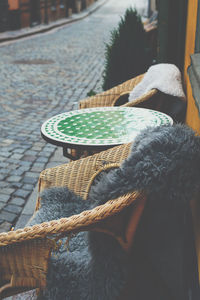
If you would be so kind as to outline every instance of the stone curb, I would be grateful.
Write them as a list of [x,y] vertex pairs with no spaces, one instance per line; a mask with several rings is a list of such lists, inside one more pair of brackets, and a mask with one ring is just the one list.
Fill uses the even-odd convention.
[[14,41],[23,38],[31,36],[38,34],[47,32],[52,30],[63,26],[83,19],[85,18],[94,12],[99,8],[105,3],[108,1],[106,0],[99,0],[95,3],[94,3],[83,11],[78,14],[74,14],[66,19],[61,19],[55,22],[52,22],[48,25],[39,25],[33,28],[29,28],[23,29],[16,31],[11,31],[3,33],[0,33],[0,44],[3,43],[3,44],[7,42]]

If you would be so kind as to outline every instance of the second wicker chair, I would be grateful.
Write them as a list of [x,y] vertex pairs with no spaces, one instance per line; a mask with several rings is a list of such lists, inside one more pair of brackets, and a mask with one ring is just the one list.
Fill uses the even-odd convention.
[[79,102],[79,107],[80,109],[96,107],[113,106],[134,106],[147,101],[148,99],[152,99],[157,94],[157,90],[153,89],[139,98],[133,102],[127,102],[128,96],[129,94],[136,85],[140,83],[144,76],[144,74],[142,74],[125,82],[106,91],[91,97],[84,99]]

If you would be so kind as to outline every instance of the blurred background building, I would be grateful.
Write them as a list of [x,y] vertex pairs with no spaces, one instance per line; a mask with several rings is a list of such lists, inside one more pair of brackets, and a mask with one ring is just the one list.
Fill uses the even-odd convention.
[[73,13],[77,13],[86,8],[96,0],[0,0],[0,33],[9,30],[15,30],[26,27],[30,27],[35,26],[41,24],[47,24],[50,22],[55,21],[62,18],[69,17]]

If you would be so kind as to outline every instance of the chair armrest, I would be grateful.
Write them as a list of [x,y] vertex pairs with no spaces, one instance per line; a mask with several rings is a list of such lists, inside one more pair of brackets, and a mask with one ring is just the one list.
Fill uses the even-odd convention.
[[62,218],[58,220],[54,220],[16,230],[0,234],[0,250],[2,250],[5,246],[17,244],[26,243],[29,241],[44,241],[44,243],[49,243],[52,248],[53,244],[52,241],[56,241],[62,237],[73,233],[77,233],[82,231],[93,230],[98,227],[100,223],[104,221],[104,220],[117,214],[137,200],[144,198],[143,192],[133,191],[115,199],[109,201],[90,210],[86,210],[79,214],[66,218]]
[[[7,288],[11,296],[16,289],[23,291],[35,288],[44,288],[46,284],[46,277],[49,259],[51,252],[58,249],[56,242],[61,238],[83,231],[98,231],[106,233],[114,237],[121,245],[125,250],[129,250],[129,246],[132,241],[132,236],[135,232],[138,222],[143,210],[146,198],[143,193],[135,191],[109,201],[104,204],[70,217],[43,223],[9,232],[0,234],[0,283],[4,285],[0,289],[0,296],[5,294],[8,295]],[[127,216],[131,227],[131,231],[123,224],[127,223]],[[134,215],[134,222],[131,220]],[[133,223],[135,227],[133,229]]]
[[151,90],[145,94],[138,98],[123,105],[121,106],[126,107],[133,107],[144,102],[148,100],[157,94],[158,90],[157,89],[153,89]]

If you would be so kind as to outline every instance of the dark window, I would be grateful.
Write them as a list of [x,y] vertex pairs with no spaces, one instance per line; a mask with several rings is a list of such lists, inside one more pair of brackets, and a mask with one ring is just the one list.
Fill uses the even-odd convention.
[[200,16],[200,1],[198,1],[198,6],[197,17],[197,21],[196,34],[195,49],[195,53],[200,52],[200,18],[199,20]]
[[191,55],[191,64],[188,69],[189,79],[190,77],[190,82],[192,87],[192,91],[194,99],[195,99],[196,105],[199,111],[200,111],[200,53],[196,53],[196,54]]
[[30,9],[31,15],[30,22],[30,26],[34,26],[40,24],[40,1],[38,0],[31,0],[30,3]]
[[185,38],[186,26],[187,8],[188,0],[168,0],[160,1],[162,0],[157,0],[158,18],[158,54],[157,63],[171,63],[176,64],[182,71],[184,64],[184,56]]
[[64,0],[60,0],[60,8],[64,8],[65,7],[64,4]]
[[54,11],[56,10],[56,0],[51,0],[51,10]]

